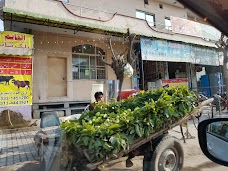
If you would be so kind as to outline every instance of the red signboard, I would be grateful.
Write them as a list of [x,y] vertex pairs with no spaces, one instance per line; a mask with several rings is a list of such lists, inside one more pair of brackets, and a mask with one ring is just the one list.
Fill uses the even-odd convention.
[[31,105],[32,103],[32,57],[30,56],[16,56],[18,57],[12,56],[0,56],[0,96],[1,94],[0,102],[0,106],[12,106]]

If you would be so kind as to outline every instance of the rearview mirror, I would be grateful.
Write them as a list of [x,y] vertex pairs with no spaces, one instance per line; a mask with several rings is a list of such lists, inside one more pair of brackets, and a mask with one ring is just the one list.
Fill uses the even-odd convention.
[[228,118],[216,118],[214,119],[210,119],[202,121],[199,125],[198,129],[198,133],[199,143],[201,148],[203,152],[208,158],[216,163],[226,166],[228,166],[228,154],[227,156],[228,148]]

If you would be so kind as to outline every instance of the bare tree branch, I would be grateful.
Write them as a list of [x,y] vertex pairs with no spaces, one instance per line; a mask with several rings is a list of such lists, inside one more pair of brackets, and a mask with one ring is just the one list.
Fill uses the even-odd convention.
[[132,57],[132,52],[134,40],[136,36],[136,34],[132,34],[131,36],[130,34],[130,40],[131,38],[130,43],[131,43],[130,46],[130,57],[133,62],[134,59]]
[[136,60],[137,55],[135,55],[136,50],[134,50],[134,52],[132,54],[133,58],[132,56],[133,62],[133,64]]
[[129,64],[130,62],[131,66],[134,60],[132,57],[132,51],[134,40],[136,36],[136,34],[130,34],[130,32],[128,28],[129,42],[129,47],[127,59],[127,60]]
[[111,39],[110,37],[109,44],[113,57],[116,59],[116,57],[112,46]]
[[112,67],[112,64],[110,64],[106,62],[105,61],[103,58],[103,56],[101,52],[99,51],[100,58],[103,63],[111,67]]
[[124,52],[119,55],[122,56],[127,52],[128,48],[126,48]]

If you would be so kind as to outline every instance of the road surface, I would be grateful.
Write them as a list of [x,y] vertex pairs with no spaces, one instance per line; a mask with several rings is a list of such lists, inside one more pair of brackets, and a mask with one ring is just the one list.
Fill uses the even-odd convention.
[[[224,167],[220,165],[216,164],[208,159],[207,158],[202,152],[199,146],[198,141],[197,134],[197,130],[194,125],[192,121],[189,121],[188,126],[189,131],[190,133],[194,138],[187,139],[186,143],[183,143],[183,140],[181,140],[182,146],[183,144],[184,154],[184,167],[182,171],[228,171],[228,167]],[[13,160],[12,158],[14,164],[7,166],[0,166],[0,171],[11,171],[15,170],[20,171],[39,171],[43,170],[38,161],[33,161],[38,157],[33,155],[34,159],[29,160],[21,163],[19,159],[17,163],[14,163],[14,154],[16,154],[18,149],[20,149],[20,145],[19,148],[14,147],[13,150],[17,151],[13,151],[12,152],[12,147],[10,147],[10,151],[13,155]],[[138,156],[140,157],[136,157],[132,160],[134,164],[134,166],[130,168],[126,168],[125,165],[126,158],[121,158],[117,160],[115,160],[105,165],[100,167],[100,171],[142,171],[142,162],[143,156]],[[24,132],[20,137],[23,139],[19,139],[21,144],[24,140],[25,141],[24,145],[28,142],[30,143],[27,143],[29,148],[24,148],[25,153],[27,156],[27,152],[31,151],[32,153],[34,146],[29,142],[32,142],[33,136],[24,135],[25,133]],[[172,130],[169,131],[170,135],[174,136],[179,139],[183,138],[181,136],[179,127],[177,127]],[[31,131],[31,135],[35,135],[35,130]],[[206,116],[204,113],[201,120],[206,118]],[[11,139],[16,137],[11,135]],[[184,133],[186,129],[184,127]],[[16,145],[18,142],[15,141]],[[30,139],[25,139],[26,137]],[[8,146],[7,144],[6,149]],[[1,154],[0,157],[1,159]]]

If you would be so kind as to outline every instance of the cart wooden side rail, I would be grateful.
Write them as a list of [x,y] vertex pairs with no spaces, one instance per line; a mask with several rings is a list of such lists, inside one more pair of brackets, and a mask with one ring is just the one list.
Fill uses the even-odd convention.
[[[129,149],[121,151],[117,156],[118,157],[107,159],[108,160],[103,160],[96,163],[88,163],[85,167],[89,170],[93,170],[97,168],[98,166],[119,158],[138,148],[143,145],[147,143],[152,139],[177,126],[187,122],[190,118],[194,118],[201,112],[202,112],[204,106],[206,106],[212,103],[214,99],[215,98],[211,98],[209,99],[199,103],[199,105],[192,111],[187,115],[185,117],[178,121],[166,128],[164,128],[154,133],[149,136],[144,138],[140,138],[137,140],[136,140],[134,144],[130,145]],[[87,154],[85,150],[83,150],[84,156],[88,159],[86,160],[90,161],[89,155]]]

